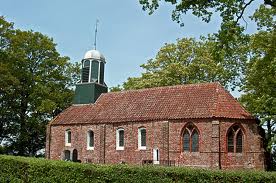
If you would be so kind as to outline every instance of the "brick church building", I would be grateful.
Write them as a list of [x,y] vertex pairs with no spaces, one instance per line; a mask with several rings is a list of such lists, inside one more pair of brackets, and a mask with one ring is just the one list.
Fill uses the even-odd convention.
[[103,55],[95,49],[86,53],[82,63],[82,70],[81,81],[76,86],[76,92],[73,105],[64,111],[49,123],[47,130],[46,157],[50,159],[68,160],[91,163],[112,164],[122,163],[139,165],[148,164],[181,166],[226,169],[238,169],[242,168],[259,169],[265,169],[264,152],[260,131],[255,118],[250,114],[218,83],[193,84],[163,87],[107,93],[107,87],[104,81],[104,73],[105,59]]

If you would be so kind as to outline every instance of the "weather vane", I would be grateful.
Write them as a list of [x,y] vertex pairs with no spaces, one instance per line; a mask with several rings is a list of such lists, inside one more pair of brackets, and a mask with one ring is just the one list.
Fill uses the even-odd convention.
[[95,31],[94,44],[94,48],[96,51],[97,37],[97,31],[99,20],[98,19],[96,20]]

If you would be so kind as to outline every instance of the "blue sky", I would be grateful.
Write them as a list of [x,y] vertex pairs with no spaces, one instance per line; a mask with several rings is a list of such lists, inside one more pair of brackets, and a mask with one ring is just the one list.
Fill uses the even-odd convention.
[[206,35],[217,31],[220,23],[219,18],[215,18],[208,24],[200,21],[198,18],[190,15],[182,17],[186,26],[181,27],[176,23],[171,20],[171,13],[172,7],[166,4],[162,4],[157,12],[150,16],[142,10],[141,6],[137,0],[121,0],[119,1],[109,0],[20,0],[0,0],[0,15],[5,16],[7,20],[15,23],[15,27],[21,29],[38,31],[51,37],[57,45],[58,51],[64,56],[69,56],[72,62],[79,62],[84,57],[85,52],[93,48],[94,38],[94,31],[96,19],[99,19],[97,49],[104,54],[107,62],[105,76],[105,81],[109,87],[118,85],[125,81],[128,77],[139,76],[142,70],[139,66],[155,56],[158,50],[166,43],[170,43],[175,42],[177,38],[188,37],[194,37],[199,38],[200,35]]

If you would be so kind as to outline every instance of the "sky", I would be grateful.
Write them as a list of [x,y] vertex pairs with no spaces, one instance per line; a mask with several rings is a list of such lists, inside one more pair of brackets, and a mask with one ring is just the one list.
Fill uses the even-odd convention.
[[4,16],[8,22],[14,22],[16,28],[27,30],[31,30],[40,32],[52,38],[57,45],[57,49],[61,55],[70,57],[71,62],[80,62],[86,51],[93,49],[94,41],[94,35],[96,20],[99,19],[97,39],[97,49],[106,57],[106,62],[105,81],[109,87],[116,86],[123,83],[129,77],[136,77],[140,75],[143,70],[139,66],[144,63],[150,58],[154,58],[159,49],[166,43],[174,43],[178,38],[189,37],[193,37],[198,38],[202,35],[215,32],[219,29],[220,21],[219,17],[214,17],[210,23],[204,23],[197,18],[191,15],[184,16],[183,19],[185,26],[181,27],[175,22],[171,21],[171,12],[173,7],[163,2],[159,9],[152,16],[143,10],[138,0],[122,0],[118,1],[110,0],[21,0],[0,0],[0,15]]

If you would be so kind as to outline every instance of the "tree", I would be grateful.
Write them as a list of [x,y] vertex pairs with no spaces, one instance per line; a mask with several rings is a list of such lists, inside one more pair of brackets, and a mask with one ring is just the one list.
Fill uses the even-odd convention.
[[[276,9],[267,9],[266,7],[262,6],[254,15],[253,17],[256,21],[260,30],[259,32],[252,35],[250,43],[250,62],[248,62],[244,82],[243,89],[245,93],[240,99],[249,111],[256,115],[260,120],[266,131],[266,140],[268,143],[267,149],[269,153],[276,152],[276,147],[273,151],[273,144],[276,145],[276,50],[276,21],[270,18],[276,15]],[[276,159],[273,160],[276,162]]]
[[[204,82],[213,82],[218,81],[225,86],[230,87],[235,87],[236,82],[239,80],[240,73],[247,58],[246,55],[246,46],[243,42],[235,43],[240,46],[235,48],[231,57],[228,57],[224,49],[220,47],[220,43],[212,35],[208,38],[201,38],[201,40],[197,41],[191,38],[185,38],[177,40],[177,43],[167,44],[161,48],[154,59],[150,59],[146,64],[140,65],[145,71],[141,77],[130,78],[122,85],[125,90],[132,89],[144,88],[182,84]],[[116,91],[121,88],[116,87]]]
[[[223,23],[230,22],[234,22],[236,24],[243,19],[244,13],[246,9],[255,2],[260,3],[263,5],[268,5],[273,8],[276,8],[276,0],[265,0],[261,1],[253,0],[244,0],[240,1],[230,0],[227,1],[223,0],[163,0],[167,3],[174,5],[174,9],[172,12],[172,19],[183,25],[181,18],[182,14],[186,14],[187,12],[191,11],[194,16],[200,17],[203,21],[208,22],[210,21],[212,16],[214,12],[219,13]],[[143,10],[147,10],[151,14],[159,8],[161,0],[138,0],[142,6]]]
[[2,49],[1,66],[3,78],[1,78],[1,92],[1,111],[6,114],[1,115],[1,121],[4,121],[4,128],[8,129],[8,133],[4,136],[5,144],[12,153],[20,155],[35,155],[38,151],[44,147],[45,140],[46,124],[51,119],[71,104],[73,93],[71,88],[73,81],[73,76],[77,75],[78,71],[78,65],[71,64],[68,57],[61,57],[55,47],[53,40],[42,34],[37,32],[29,31],[14,30],[12,34],[8,37],[9,45],[6,49]]
[[[258,13],[260,9],[268,9],[275,10],[276,6],[276,0],[242,0],[240,1],[232,0],[176,0],[164,0],[164,2],[169,3],[174,6],[174,10],[172,12],[172,20],[178,22],[181,26],[185,26],[181,16],[190,12],[195,16],[201,18],[202,21],[206,22],[210,22],[212,16],[221,16],[221,21],[220,30],[215,35],[222,47],[230,47],[239,39],[244,36],[243,34],[247,27],[248,19],[244,18],[246,10],[250,8],[251,5],[254,9],[256,6],[260,6],[254,11]],[[161,0],[138,0],[142,6],[143,10],[148,11],[150,15],[159,8]],[[265,14],[271,17],[266,17],[266,20],[273,20],[274,18],[272,14]],[[231,49],[229,50],[225,50],[227,54],[231,54]]]
[[[10,118],[15,115],[10,116],[8,115],[9,107],[12,103],[12,101],[5,100],[5,103],[4,100],[4,96],[7,96],[8,93],[5,93],[6,90],[7,92],[11,84],[15,84],[16,82],[15,78],[11,75],[8,69],[7,64],[1,61],[0,64],[0,100],[0,145],[2,141],[6,136],[7,136],[10,123],[9,122],[8,118]],[[0,60],[5,60],[7,55],[6,50],[9,46],[10,45],[10,41],[9,37],[13,34],[13,24],[5,21],[3,17],[0,16]]]

